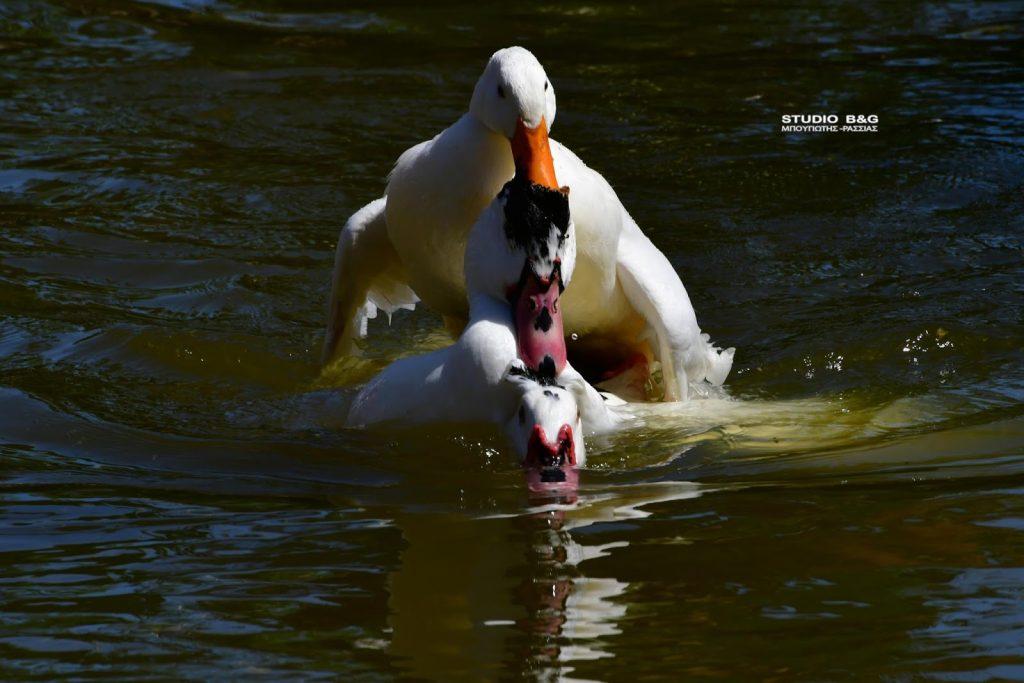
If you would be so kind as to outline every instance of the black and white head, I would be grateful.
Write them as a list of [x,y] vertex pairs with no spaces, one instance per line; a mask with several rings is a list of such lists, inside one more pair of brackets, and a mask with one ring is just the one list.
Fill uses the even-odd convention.
[[467,244],[464,266],[468,290],[488,294],[496,298],[512,300],[529,278],[545,284],[556,280],[561,292],[571,279],[577,258],[575,230],[569,209],[568,188],[557,190],[533,183],[518,175],[503,186],[498,195],[483,212],[472,229]]
[[542,282],[558,278],[563,289],[571,279],[575,263],[576,253],[575,233],[569,206],[569,187],[554,189],[531,182],[520,175],[517,175],[502,188],[496,200],[501,203],[504,216],[503,229],[504,237],[512,253],[524,256],[532,275]]

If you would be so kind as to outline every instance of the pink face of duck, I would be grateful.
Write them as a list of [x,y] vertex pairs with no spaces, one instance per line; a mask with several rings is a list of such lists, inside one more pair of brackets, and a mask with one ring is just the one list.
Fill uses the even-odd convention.
[[557,271],[553,277],[541,278],[532,273],[526,274],[515,304],[514,315],[520,359],[532,369],[553,377],[558,375],[565,367],[567,360],[562,317],[559,304],[562,287],[560,275]]
[[[531,369],[553,377],[561,373],[567,363],[562,314],[559,299],[564,288],[563,263],[569,246],[571,224],[568,205],[568,188],[560,188],[557,183],[544,119],[535,129],[528,129],[520,119],[511,142],[516,174],[506,198],[505,210],[507,235],[511,244],[524,252],[525,260],[519,283],[509,294],[512,303],[520,358]],[[571,254],[574,259],[575,244],[571,244]]]
[[576,466],[576,459],[573,428],[568,424],[561,425],[557,434],[550,438],[542,426],[536,423],[533,428],[528,443],[526,462],[527,466],[532,467]]
[[574,496],[578,487],[579,473],[577,468],[585,458],[584,446],[581,432],[582,428],[578,410],[571,394],[560,387],[546,388],[524,397],[524,401],[532,427],[527,441],[525,458],[523,462],[528,488],[532,497],[557,497]]

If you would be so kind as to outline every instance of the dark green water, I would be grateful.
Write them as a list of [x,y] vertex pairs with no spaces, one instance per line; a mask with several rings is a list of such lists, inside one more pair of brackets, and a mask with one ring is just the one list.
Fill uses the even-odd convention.
[[[533,679],[650,680],[679,678],[965,680],[1024,677],[1024,11],[1019,3],[703,3],[672,5],[379,4],[353,9],[328,2],[5,0],[0,7],[0,670],[4,678]],[[489,436],[421,432],[392,439],[335,429],[350,391],[318,377],[317,359],[336,233],[348,214],[380,193],[392,162],[405,148],[436,133],[463,112],[476,77],[493,49],[518,42],[532,49],[547,68],[560,100],[554,134],[611,181],[634,216],[681,272],[706,331],[738,352],[726,399],[655,411],[649,428],[593,443],[577,506],[548,512],[531,507],[520,472]],[[374,324],[361,377],[395,355],[444,342],[437,318],[419,311]],[[781,113],[878,114],[879,134],[780,134]]]

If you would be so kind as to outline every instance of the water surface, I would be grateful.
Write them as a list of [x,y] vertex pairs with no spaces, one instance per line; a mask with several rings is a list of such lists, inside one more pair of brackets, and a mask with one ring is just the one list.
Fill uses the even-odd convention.
[[[0,9],[0,671],[7,677],[472,679],[861,678],[972,680],[1024,677],[1024,155],[1024,24],[1019,3],[755,3],[483,5],[182,0],[9,0]],[[335,238],[346,216],[381,192],[392,161],[408,146],[435,134],[461,114],[488,54],[507,44],[525,44],[544,62],[560,100],[554,135],[610,179],[629,210],[681,273],[705,330],[738,353],[725,397],[652,409],[648,426],[594,442],[576,504],[530,500],[520,473],[492,436],[428,430],[382,437],[334,428],[354,387],[320,375],[317,360]],[[437,317],[419,311],[373,322],[358,380],[396,356],[445,343]],[[879,134],[782,135],[781,113],[878,114]]]

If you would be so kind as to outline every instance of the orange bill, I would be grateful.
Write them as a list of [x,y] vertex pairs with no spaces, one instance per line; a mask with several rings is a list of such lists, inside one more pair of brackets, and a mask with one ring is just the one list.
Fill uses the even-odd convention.
[[515,132],[511,141],[511,145],[515,166],[516,175],[524,174],[527,179],[536,184],[557,190],[559,187],[557,182],[550,148],[546,120],[542,117],[539,124],[534,128],[527,128],[521,118],[517,120]]

